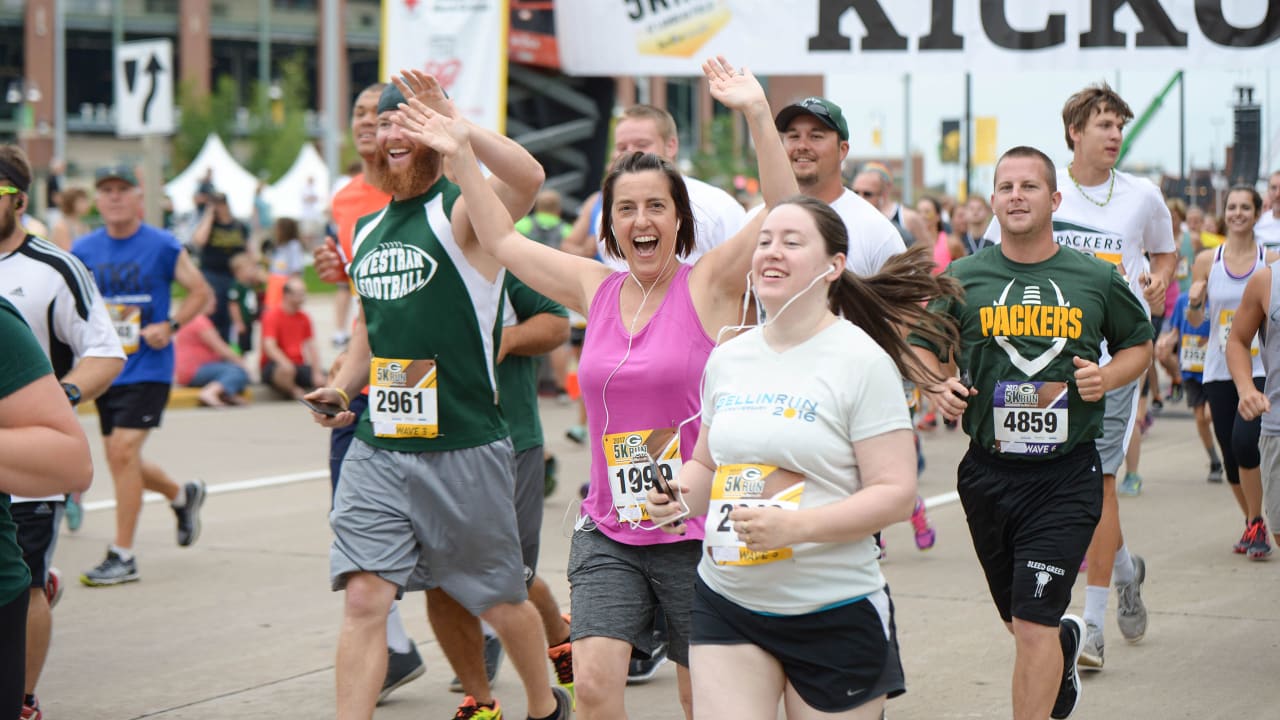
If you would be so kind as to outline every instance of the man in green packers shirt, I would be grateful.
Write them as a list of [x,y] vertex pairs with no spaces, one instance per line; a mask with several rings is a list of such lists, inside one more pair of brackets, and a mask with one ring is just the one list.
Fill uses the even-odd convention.
[[[359,419],[348,411],[315,419],[330,428],[359,421],[344,461],[330,519],[334,537],[329,560],[332,588],[346,591],[337,660],[337,717],[342,720],[370,718],[386,672],[385,620],[393,599],[406,591],[429,590],[493,625],[525,686],[529,716],[536,720],[569,717],[571,701],[564,689],[548,686],[545,637],[537,612],[528,601],[513,496],[513,450],[499,401],[495,364],[502,333],[504,269],[479,246],[458,187],[445,179],[440,154],[410,140],[393,120],[405,96],[394,84],[383,91],[378,103],[377,153],[367,162],[370,183],[391,193],[392,200],[382,211],[357,222],[348,274],[362,304],[346,360],[331,386],[315,390],[306,399],[347,407],[349,397],[369,385],[369,408]],[[496,133],[477,130],[496,191],[512,215],[523,215],[544,178],[541,167],[521,146]],[[433,78],[413,71],[407,88],[442,113],[457,114]],[[503,717],[492,698],[466,698],[456,717],[493,719]],[[436,622],[435,596],[431,598],[433,625],[445,651],[472,652],[457,642],[459,629]]]
[[[975,547],[998,611],[1015,638],[1016,652],[1012,694],[1014,720],[1069,717],[1079,699],[1078,658],[1084,630],[1083,620],[1064,613],[1070,601],[1071,589],[1101,513],[1102,473],[1094,441],[1101,433],[1105,392],[1135,380],[1149,364],[1153,331],[1141,305],[1112,265],[1055,243],[1051,218],[1060,201],[1053,162],[1040,150],[1019,146],[1006,152],[997,165],[992,203],[1004,242],[952,263],[947,271],[966,289],[963,302],[938,301],[929,309],[955,318],[961,332],[958,366],[962,374],[925,390],[947,419],[961,418],[972,443],[958,469],[958,488]],[[910,340],[922,361],[945,377],[937,348],[914,334]],[[1103,339],[1108,343],[1114,359],[1101,369],[1097,364]]]

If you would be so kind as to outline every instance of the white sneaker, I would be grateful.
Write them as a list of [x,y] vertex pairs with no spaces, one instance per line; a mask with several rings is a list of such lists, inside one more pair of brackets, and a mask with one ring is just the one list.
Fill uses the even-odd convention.
[[1095,624],[1086,624],[1086,630],[1084,642],[1081,650],[1078,663],[1081,669],[1092,671],[1099,671],[1103,668],[1105,644],[1102,629]]
[[1134,577],[1130,583],[1116,583],[1117,597],[1117,623],[1124,639],[1131,643],[1136,643],[1144,637],[1147,626],[1147,612],[1141,596],[1141,589],[1145,579],[1145,562],[1141,556],[1132,553],[1131,557]]

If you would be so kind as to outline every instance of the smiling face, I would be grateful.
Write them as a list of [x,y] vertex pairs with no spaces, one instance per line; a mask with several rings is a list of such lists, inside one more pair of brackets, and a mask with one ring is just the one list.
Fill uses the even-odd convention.
[[1228,234],[1239,236],[1250,234],[1262,210],[1255,201],[1254,193],[1244,189],[1234,189],[1228,193],[1225,205],[1224,214],[1224,225]]
[[678,263],[675,259],[677,233],[680,224],[668,177],[655,169],[621,174],[613,184],[610,218],[613,236],[632,272],[643,280],[656,279],[668,270],[674,271]]
[[1033,238],[1049,230],[1052,214],[1060,201],[1060,194],[1052,190],[1046,174],[1052,168],[1046,168],[1043,161],[1034,157],[1015,156],[1003,158],[997,166],[995,174],[995,191],[992,197],[991,205],[1000,224],[1002,235],[1011,239]]
[[1114,167],[1123,142],[1124,119],[1113,111],[1104,107],[1092,114],[1082,127],[1072,127],[1069,131],[1075,146],[1074,151],[1076,160],[1093,168],[1108,170]]
[[441,159],[438,153],[412,140],[398,124],[392,121],[399,111],[390,111],[379,114],[376,134],[377,151],[367,159],[366,168],[369,183],[392,194],[395,199],[406,199],[423,193],[439,178],[441,166]]
[[[770,315],[776,315],[791,298],[806,291],[815,278],[826,275],[828,279],[817,283],[808,291],[819,293],[824,299],[829,286],[843,270],[845,259],[843,254],[828,255],[826,243],[813,216],[802,206],[784,203],[770,212],[763,224],[752,259],[752,281],[759,299]],[[830,268],[834,263],[836,272]]]
[[377,90],[367,90],[359,95],[353,107],[351,117],[351,131],[355,149],[362,158],[367,160],[377,153],[378,149],[376,132],[378,125],[377,103],[381,92]]
[[783,142],[794,174],[802,192],[834,177],[839,177],[840,168],[848,149],[848,143],[840,140],[838,133],[810,114],[800,114],[790,121],[783,136]]

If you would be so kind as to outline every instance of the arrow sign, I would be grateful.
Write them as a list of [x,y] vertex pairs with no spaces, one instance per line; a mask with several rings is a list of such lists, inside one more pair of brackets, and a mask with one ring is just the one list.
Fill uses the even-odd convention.
[[174,103],[173,48],[170,39],[125,42],[117,46],[115,57],[114,86],[116,131],[119,137],[171,134],[174,129]]

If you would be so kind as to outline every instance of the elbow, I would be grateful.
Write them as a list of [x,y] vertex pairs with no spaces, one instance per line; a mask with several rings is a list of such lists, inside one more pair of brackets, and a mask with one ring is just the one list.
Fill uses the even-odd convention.
[[74,452],[69,453],[69,461],[63,466],[65,470],[64,476],[60,479],[64,491],[70,493],[87,491],[91,485],[94,472],[94,468],[87,440],[82,434],[75,442]]

